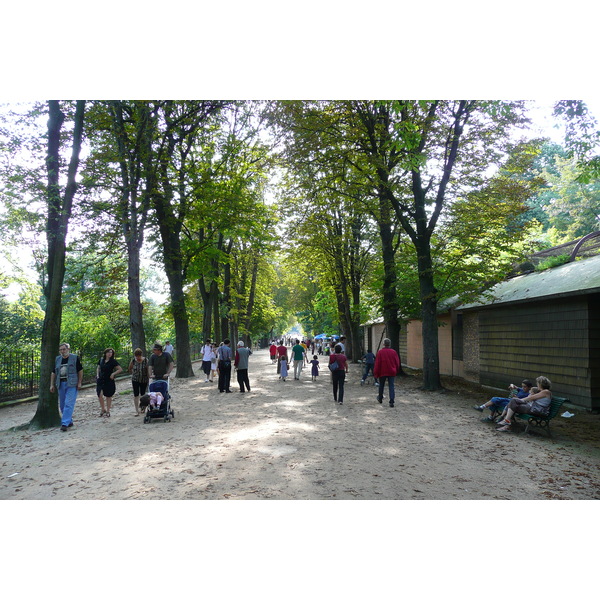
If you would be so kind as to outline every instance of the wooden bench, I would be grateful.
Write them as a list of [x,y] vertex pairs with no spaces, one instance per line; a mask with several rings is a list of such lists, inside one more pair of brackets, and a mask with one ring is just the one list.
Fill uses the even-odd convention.
[[560,408],[567,400],[566,398],[558,397],[553,397],[551,403],[549,410],[549,414],[547,416],[533,415],[525,413],[515,413],[515,416],[527,422],[527,427],[524,429],[526,434],[529,430],[530,426],[533,425],[547,430],[549,437],[552,437],[549,425],[551,420],[557,415]]

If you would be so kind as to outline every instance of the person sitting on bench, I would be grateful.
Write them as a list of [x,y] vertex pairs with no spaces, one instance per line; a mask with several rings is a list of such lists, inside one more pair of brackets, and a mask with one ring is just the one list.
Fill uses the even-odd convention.
[[513,398],[509,403],[506,409],[506,415],[504,419],[498,423],[499,428],[496,431],[510,431],[513,414],[519,413],[544,416],[548,415],[550,406],[552,399],[551,386],[551,382],[546,376],[540,376],[535,380],[539,389],[537,393],[531,394],[525,399]]
[[[494,397],[487,402],[481,405],[476,405],[472,408],[482,413],[486,408],[490,408],[493,414],[503,411],[513,397],[524,398],[529,395],[533,385],[531,381],[525,378],[522,382],[522,387],[517,387],[514,383],[509,385],[510,398],[500,397]],[[494,420],[493,415],[481,420],[485,422],[493,422]]]

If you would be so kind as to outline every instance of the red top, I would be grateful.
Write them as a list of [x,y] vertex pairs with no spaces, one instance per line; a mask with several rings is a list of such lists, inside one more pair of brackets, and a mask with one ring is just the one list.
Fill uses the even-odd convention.
[[344,370],[346,369],[347,361],[347,357],[343,354],[332,354],[329,358],[329,364],[333,364],[332,363],[337,361],[338,365],[338,369],[336,370]]
[[271,355],[275,355],[277,352],[277,346],[274,344],[273,343],[270,347],[270,353]]
[[282,345],[277,347],[277,354],[280,356],[286,356],[287,354],[287,348],[284,346]]
[[377,351],[373,373],[375,378],[379,378],[381,376],[397,376],[400,366],[400,362],[398,354],[394,349],[385,347]]

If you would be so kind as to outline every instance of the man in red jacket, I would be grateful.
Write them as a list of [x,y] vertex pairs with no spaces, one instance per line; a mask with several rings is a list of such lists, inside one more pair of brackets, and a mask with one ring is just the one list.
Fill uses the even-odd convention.
[[400,369],[400,361],[398,353],[391,347],[391,340],[388,338],[383,339],[384,347],[376,353],[374,372],[374,376],[379,382],[378,402],[382,404],[386,380],[389,382],[389,406],[394,408],[395,402],[395,397],[394,380]]

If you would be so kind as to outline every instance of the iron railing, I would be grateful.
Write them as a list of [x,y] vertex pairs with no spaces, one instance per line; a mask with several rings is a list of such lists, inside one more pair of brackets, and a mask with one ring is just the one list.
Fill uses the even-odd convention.
[[[34,397],[38,394],[40,382],[40,350],[15,350],[8,350],[0,354],[0,403],[13,400]],[[83,383],[93,383],[95,379],[97,362],[102,354],[102,349],[96,353],[85,356],[80,356],[84,368]],[[125,349],[116,358],[126,372],[133,353],[132,349]],[[202,359],[202,344],[195,343],[190,346],[191,361]],[[152,351],[148,350],[145,356],[151,356]]]

